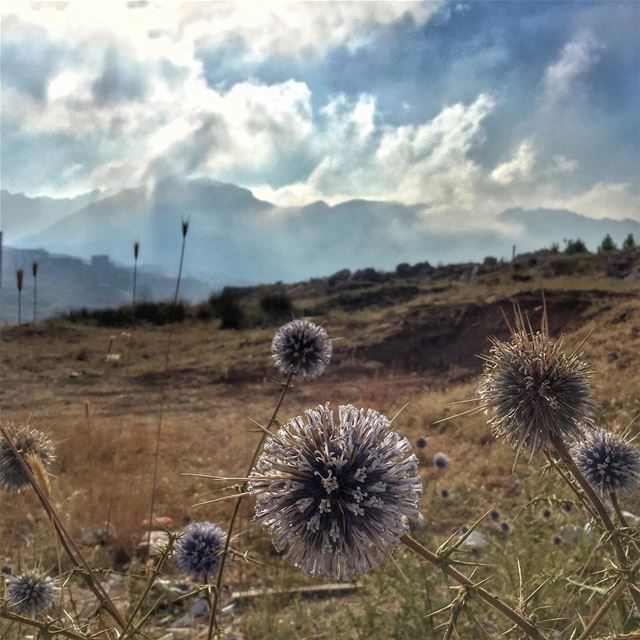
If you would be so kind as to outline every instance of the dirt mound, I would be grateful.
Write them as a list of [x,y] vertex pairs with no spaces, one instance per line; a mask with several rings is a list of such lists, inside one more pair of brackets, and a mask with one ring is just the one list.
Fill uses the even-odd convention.
[[[513,316],[513,299],[505,298],[485,304],[429,304],[414,309],[405,317],[400,328],[378,342],[360,350],[359,355],[368,359],[380,362],[393,369],[411,372],[445,372],[452,368],[463,368],[474,374],[481,369],[482,361],[476,356],[487,351],[490,335],[506,339],[509,331],[505,319]],[[603,305],[601,301],[626,296],[608,291],[592,290],[583,291],[572,290],[568,291],[550,291],[545,294],[551,334],[557,335],[578,329],[586,324],[585,312],[596,303]],[[520,294],[516,301],[529,318],[533,327],[539,327],[543,308],[541,293],[537,291]]]

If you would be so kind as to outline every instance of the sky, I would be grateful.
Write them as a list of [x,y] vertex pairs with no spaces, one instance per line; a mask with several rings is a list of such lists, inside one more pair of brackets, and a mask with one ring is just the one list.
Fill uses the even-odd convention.
[[640,219],[640,2],[543,1],[363,2],[134,2],[3,2],[2,10],[1,70],[2,74],[1,185],[12,192],[60,197],[98,189],[110,192],[153,183],[167,176],[208,177],[249,188],[256,196],[282,206],[298,206],[322,199],[332,205],[350,199],[373,199],[422,206],[434,225],[481,227],[507,207],[567,208],[588,216]]

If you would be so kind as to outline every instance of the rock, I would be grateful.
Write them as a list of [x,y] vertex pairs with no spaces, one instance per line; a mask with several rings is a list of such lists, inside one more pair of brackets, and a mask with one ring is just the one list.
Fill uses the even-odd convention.
[[479,553],[485,551],[488,547],[488,542],[485,536],[480,532],[476,531],[472,531],[464,541],[461,546],[471,550],[471,551]]
[[143,534],[139,543],[136,549],[136,555],[140,558],[152,557],[161,555],[163,551],[169,542],[169,534],[164,531],[151,531],[150,536],[148,531]]
[[640,526],[640,516],[638,516],[630,512],[626,511],[622,511],[622,514],[625,518],[630,526]]

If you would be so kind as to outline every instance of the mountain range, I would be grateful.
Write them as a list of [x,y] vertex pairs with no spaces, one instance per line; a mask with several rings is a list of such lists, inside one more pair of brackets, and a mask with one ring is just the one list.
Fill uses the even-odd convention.
[[109,195],[93,192],[71,199],[29,198],[21,194],[2,193],[4,243],[16,247],[41,249],[86,258],[96,254],[107,254],[116,262],[131,265],[133,241],[140,239],[142,263],[166,273],[174,273],[180,254],[180,225],[183,218],[190,221],[184,272],[207,282],[233,284],[278,281],[295,281],[328,274],[343,268],[365,268],[393,269],[400,262],[428,261],[432,263],[480,260],[485,256],[510,257],[514,243],[520,253],[579,237],[593,250],[608,232],[618,244],[631,232],[640,240],[640,221],[591,218],[566,210],[536,209],[511,209],[498,214],[499,228],[446,230],[430,227],[428,206],[364,200],[351,200],[332,206],[320,200],[301,207],[279,207],[255,197],[249,190],[209,179],[185,179],[173,177],[158,181],[153,187],[140,187]]

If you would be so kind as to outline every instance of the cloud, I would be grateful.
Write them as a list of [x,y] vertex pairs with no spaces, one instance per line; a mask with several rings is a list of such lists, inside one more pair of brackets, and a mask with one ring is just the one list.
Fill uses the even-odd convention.
[[544,205],[556,208],[566,208],[594,218],[600,218],[605,217],[617,219],[629,218],[640,221],[640,196],[636,186],[626,183],[618,183],[598,182],[587,189],[574,195],[565,198],[557,197]]
[[544,79],[547,100],[554,102],[561,100],[569,93],[576,78],[589,70],[599,58],[600,52],[603,47],[589,32],[585,31],[578,35],[564,46],[558,59],[547,68]]
[[526,140],[521,142],[512,159],[499,165],[491,172],[490,176],[493,181],[501,185],[508,185],[517,180],[528,180],[532,178],[533,171],[536,159],[535,153],[530,140]]

